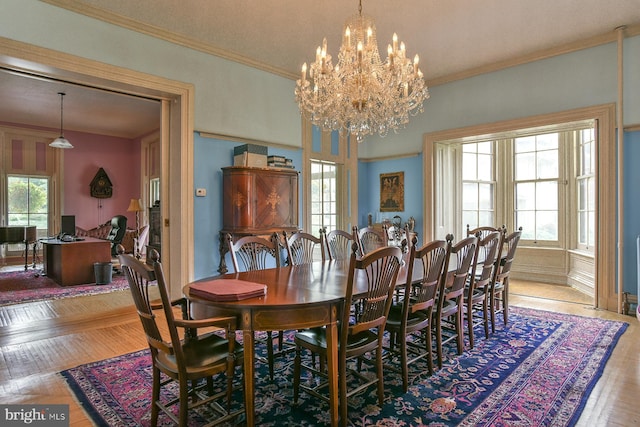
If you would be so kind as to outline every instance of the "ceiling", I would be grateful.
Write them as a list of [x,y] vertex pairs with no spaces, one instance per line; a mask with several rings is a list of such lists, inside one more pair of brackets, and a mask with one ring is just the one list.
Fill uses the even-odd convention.
[[[640,24],[640,0],[455,0],[363,0],[363,13],[372,16],[376,24],[379,50],[384,53],[394,31],[404,41],[409,55],[420,54],[420,66],[428,82],[470,70],[613,32],[617,26]],[[329,52],[336,58],[345,20],[359,10],[357,0],[226,0],[44,0],[90,16],[99,16],[124,25],[136,25],[144,32],[207,51],[291,78],[298,76],[301,64],[315,59],[315,48],[327,37]],[[57,82],[53,82],[1,72],[0,77],[0,117],[3,121],[59,128],[60,91],[66,92],[64,103],[64,121],[66,129],[133,138],[158,128],[160,109],[158,102]]]

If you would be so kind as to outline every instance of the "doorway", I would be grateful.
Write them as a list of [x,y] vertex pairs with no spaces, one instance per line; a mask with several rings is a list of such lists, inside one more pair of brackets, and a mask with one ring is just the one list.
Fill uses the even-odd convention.
[[[163,251],[163,264],[170,283],[185,283],[193,279],[193,249],[191,244],[193,236],[193,223],[179,218],[193,218],[193,196],[189,189],[193,187],[193,176],[188,167],[193,156],[193,85],[154,76],[7,39],[0,38],[0,67],[9,72],[22,72],[46,79],[71,82],[91,88],[97,88],[130,95],[143,96],[161,101],[160,140],[160,179],[165,184],[161,189],[163,227],[162,231]],[[181,296],[181,289],[177,286],[171,289],[172,296]],[[179,256],[171,257],[171,247]]]

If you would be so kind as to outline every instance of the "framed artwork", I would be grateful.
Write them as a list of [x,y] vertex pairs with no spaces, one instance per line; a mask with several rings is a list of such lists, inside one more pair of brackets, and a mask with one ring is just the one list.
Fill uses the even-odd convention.
[[396,172],[390,173],[380,174],[380,212],[399,212],[404,211],[404,172]]

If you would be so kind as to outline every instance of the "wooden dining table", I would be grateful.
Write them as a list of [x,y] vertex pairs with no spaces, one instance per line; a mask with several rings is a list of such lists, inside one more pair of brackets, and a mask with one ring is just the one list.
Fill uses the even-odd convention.
[[[326,326],[327,334],[327,367],[329,387],[329,412],[332,426],[337,426],[339,421],[338,392],[338,330],[337,321],[345,300],[348,277],[349,260],[344,261],[321,261],[295,266],[288,266],[263,270],[228,274],[202,279],[187,285],[183,289],[184,295],[193,303],[221,309],[238,315],[243,333],[244,357],[244,387],[246,418],[247,427],[255,424],[255,388],[254,384],[255,368],[255,356],[254,331],[294,330],[320,326]],[[237,279],[266,285],[266,292],[264,296],[236,301],[214,301],[190,293],[190,286],[194,283],[220,279]],[[356,276],[354,283],[354,295],[364,294],[367,288],[365,277]],[[407,269],[404,261],[398,276],[397,284],[406,283]]]

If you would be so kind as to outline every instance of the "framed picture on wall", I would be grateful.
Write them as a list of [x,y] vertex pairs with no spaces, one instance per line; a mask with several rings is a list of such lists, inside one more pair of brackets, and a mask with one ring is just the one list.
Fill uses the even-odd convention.
[[380,212],[399,212],[404,211],[404,172],[396,172],[390,173],[380,174]]

